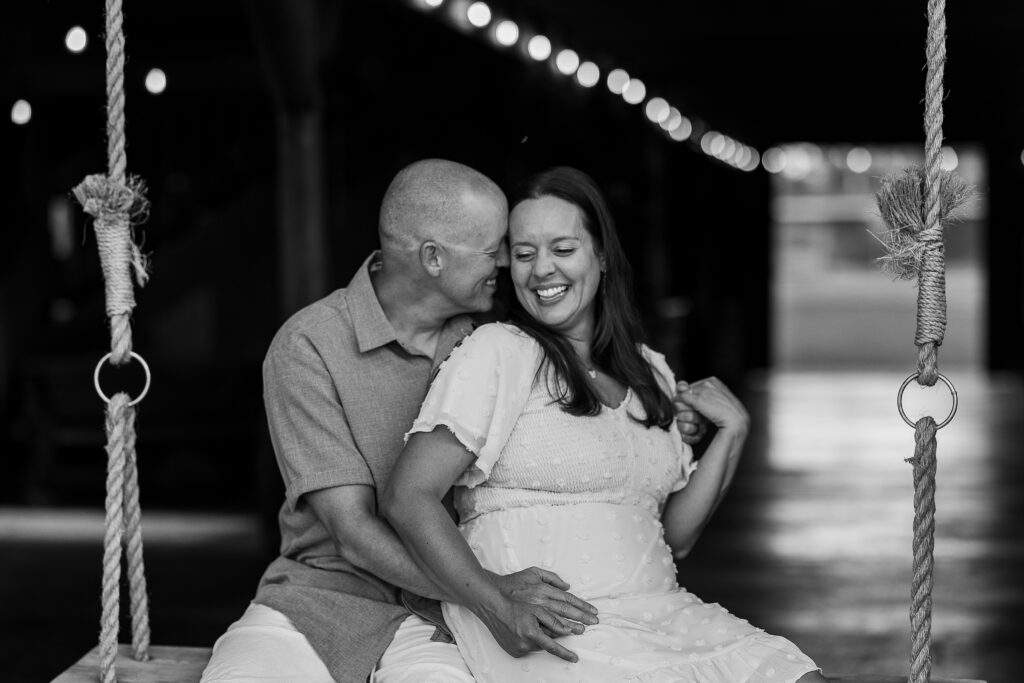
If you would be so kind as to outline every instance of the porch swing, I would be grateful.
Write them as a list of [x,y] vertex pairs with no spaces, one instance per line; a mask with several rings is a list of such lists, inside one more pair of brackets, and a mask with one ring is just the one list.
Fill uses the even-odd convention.
[[[133,351],[130,316],[135,305],[132,275],[140,287],[147,281],[146,261],[133,240],[132,220],[145,210],[142,183],[126,176],[124,72],[125,57],[122,0],[106,0],[106,54],[108,173],[89,176],[73,190],[85,211],[93,217],[105,283],[106,307],[111,329],[111,350],[97,364],[93,379],[99,396],[107,403],[106,422],[108,464],[102,590],[101,635],[99,645],[54,680],[58,683],[103,682],[155,682],[181,683],[198,681],[210,655],[210,648],[151,645],[142,545],[135,435],[135,405],[143,399],[150,384],[149,369],[142,357]],[[931,604],[933,559],[936,432],[951,420],[956,410],[956,390],[937,368],[937,352],[945,331],[945,278],[943,222],[969,194],[961,179],[941,168],[943,73],[945,58],[945,0],[928,0],[925,169],[914,168],[884,181],[878,205],[888,226],[886,268],[900,277],[918,277],[918,311],[915,343],[919,349],[917,370],[901,384],[897,401],[899,413],[915,430],[915,451],[912,457],[915,505],[911,616],[912,638],[909,676],[827,675],[835,683],[983,683],[964,679],[931,678]],[[926,387],[942,381],[953,395],[953,411],[940,423],[928,415],[914,422],[907,417],[901,404],[904,390],[913,380]],[[146,373],[146,386],[134,400],[122,391],[106,398],[99,384],[100,370],[107,361],[116,366],[136,360]],[[118,645],[122,550],[127,564],[132,630],[132,645]]]

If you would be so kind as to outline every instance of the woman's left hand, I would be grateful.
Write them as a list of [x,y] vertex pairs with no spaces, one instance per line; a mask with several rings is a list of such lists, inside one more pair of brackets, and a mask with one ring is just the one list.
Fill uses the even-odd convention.
[[750,417],[743,405],[721,380],[715,377],[711,377],[692,383],[678,382],[674,402],[677,406],[677,415],[681,405],[694,411],[705,418],[720,429],[745,432],[749,429]]

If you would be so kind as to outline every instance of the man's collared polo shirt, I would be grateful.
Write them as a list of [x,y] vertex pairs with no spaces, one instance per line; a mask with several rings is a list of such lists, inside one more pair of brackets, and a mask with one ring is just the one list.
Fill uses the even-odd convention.
[[398,588],[343,560],[330,534],[303,498],[306,493],[336,486],[367,485],[375,488],[379,499],[404,444],[403,436],[419,412],[433,369],[472,328],[469,317],[459,317],[446,323],[434,360],[408,352],[399,342],[377,299],[369,273],[380,264],[376,253],[366,261],[346,288],[337,291],[293,315],[276,334],[263,364],[264,399],[273,447],[286,488],[286,499],[280,511],[281,555],[264,572],[254,601],[284,613],[308,639],[338,682],[364,683],[408,611],[401,605]]

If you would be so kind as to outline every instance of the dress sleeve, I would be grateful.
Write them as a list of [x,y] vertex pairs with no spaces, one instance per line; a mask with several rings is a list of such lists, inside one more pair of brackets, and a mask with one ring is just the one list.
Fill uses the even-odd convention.
[[455,483],[472,488],[486,481],[528,400],[540,358],[539,347],[533,339],[514,328],[500,324],[489,324],[480,327],[462,342],[440,366],[417,417],[405,438],[417,432],[430,432],[438,426],[444,426],[477,458]]
[[[681,459],[681,464],[679,478],[671,485],[670,492],[678,491],[685,487],[690,477],[697,467],[697,463],[694,459],[692,448],[682,440],[674,419],[669,429],[673,442]],[[651,349],[647,345],[642,345],[641,350],[644,357],[653,369],[656,380],[664,392],[671,398],[675,396],[676,379],[674,373],[668,364],[664,355]]]

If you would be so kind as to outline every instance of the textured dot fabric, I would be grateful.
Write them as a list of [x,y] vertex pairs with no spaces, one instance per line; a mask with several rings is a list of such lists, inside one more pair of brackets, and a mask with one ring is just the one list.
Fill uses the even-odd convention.
[[[561,682],[594,681],[737,683],[788,683],[817,668],[790,640],[767,634],[716,604],[707,604],[678,585],[674,561],[659,518],[669,495],[684,488],[695,468],[690,448],[682,442],[677,429],[647,429],[632,417],[644,417],[642,404],[630,390],[619,406],[605,407],[597,417],[575,417],[559,409],[549,389],[559,390],[542,361],[541,349],[533,339],[510,324],[488,324],[479,328],[442,364],[410,433],[446,426],[477,458],[457,482],[455,497],[463,535],[485,569],[504,574],[535,566],[553,571],[570,584],[570,590],[598,607],[600,624],[559,640],[580,658],[571,664],[543,651],[515,659],[500,649],[484,625],[466,608],[445,602],[444,615],[476,680],[484,682],[533,681]],[[642,351],[667,394],[676,384],[663,356],[645,347]]]

